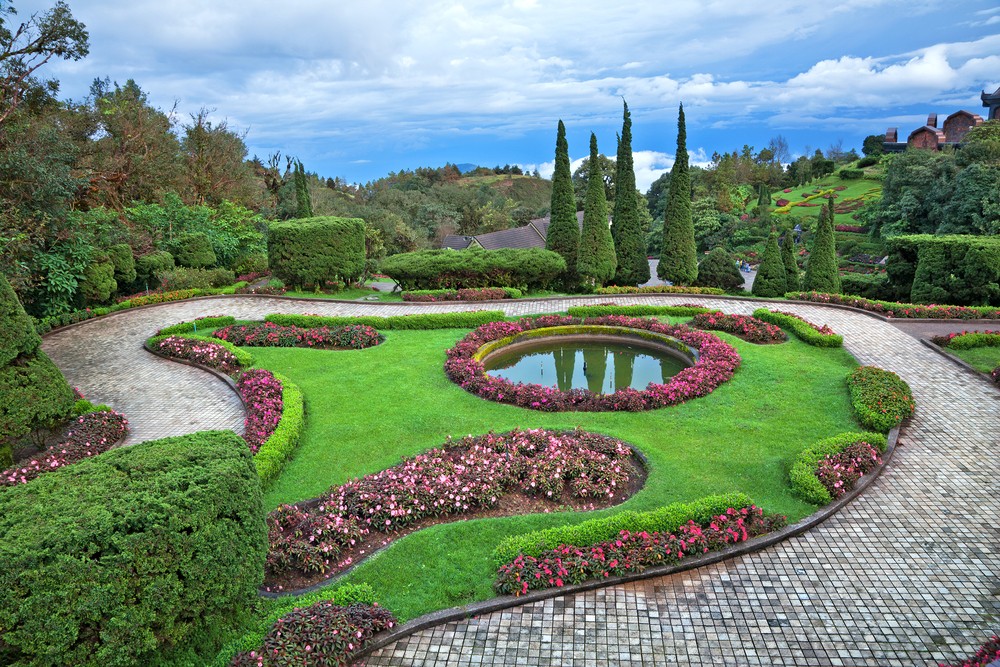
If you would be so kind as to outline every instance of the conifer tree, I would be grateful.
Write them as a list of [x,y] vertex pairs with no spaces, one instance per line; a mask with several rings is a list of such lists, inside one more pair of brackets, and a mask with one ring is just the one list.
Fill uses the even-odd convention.
[[296,218],[309,218],[313,217],[313,211],[311,203],[311,197],[308,189],[308,185],[302,162],[297,160],[294,168],[293,177],[297,204],[296,213]]
[[801,281],[799,275],[799,270],[795,255],[795,251],[794,232],[790,229],[785,232],[785,235],[781,247],[782,261],[785,267],[787,283],[787,291],[798,291],[801,287]]
[[[614,277],[617,264],[614,246],[608,222],[608,216],[603,177],[600,168],[590,168],[588,176],[588,186],[584,209],[584,217],[577,262],[577,271],[588,285],[601,286]],[[598,165],[598,149],[596,137],[592,132],[590,143],[590,165]]]
[[691,186],[686,145],[686,135],[685,118],[682,105],[680,105],[678,120],[677,151],[671,173],[670,188],[665,213],[662,249],[657,271],[659,277],[676,285],[691,285],[697,277],[697,254],[692,215]]
[[565,127],[561,119],[558,124],[552,191],[550,207],[550,221],[546,241],[546,249],[556,252],[564,258],[567,268],[561,279],[564,289],[571,290],[575,288],[580,280],[577,271],[577,258],[580,242],[580,230],[576,215],[576,208]]
[[832,211],[832,206],[828,207],[824,206],[821,210],[812,250],[807,262],[805,279],[803,287],[807,290],[825,293],[839,293],[840,289]]
[[755,296],[768,297],[781,297],[787,290],[787,280],[786,273],[777,241],[776,233],[772,231],[766,244],[762,260],[758,268],[751,291]]
[[646,255],[646,241],[639,210],[639,200],[631,194],[636,190],[631,143],[631,119],[627,104],[623,102],[624,107],[622,132],[618,142],[615,183],[615,197],[611,229],[617,261],[617,266],[614,283],[620,285],[638,285],[646,282],[650,279],[649,265]]

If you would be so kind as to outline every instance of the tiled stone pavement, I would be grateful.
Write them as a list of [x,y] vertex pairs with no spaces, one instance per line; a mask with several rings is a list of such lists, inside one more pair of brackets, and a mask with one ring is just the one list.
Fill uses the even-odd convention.
[[[367,665],[844,665],[927,666],[968,655],[1000,626],[1000,393],[985,381],[961,370],[891,325],[861,314],[809,305],[781,306],[844,335],[846,348],[862,362],[898,372],[913,387],[918,408],[889,467],[868,491],[837,515],[815,529],[757,553],[685,573],[561,597],[423,631],[384,648],[365,661]],[[202,315],[225,313],[248,318],[274,312],[398,314],[417,310],[406,305],[300,302],[235,298],[164,305],[89,323],[47,337],[45,347],[74,384],[128,414],[136,429],[135,440],[211,427],[234,428],[240,420],[228,390],[216,379],[155,359],[137,348],[157,327]],[[565,310],[569,300],[506,303],[509,315]],[[679,303],[699,300],[693,296],[615,297],[622,303]],[[713,299],[710,303],[728,312],[751,313],[754,302]],[[431,306],[436,311],[464,309],[461,303]],[[612,301],[604,295],[588,302]]]

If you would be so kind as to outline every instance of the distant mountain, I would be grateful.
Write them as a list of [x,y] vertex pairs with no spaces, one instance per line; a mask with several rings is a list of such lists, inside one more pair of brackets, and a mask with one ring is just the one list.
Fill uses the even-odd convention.
[[477,169],[479,165],[474,164],[470,163],[463,163],[455,165],[462,174],[468,173]]

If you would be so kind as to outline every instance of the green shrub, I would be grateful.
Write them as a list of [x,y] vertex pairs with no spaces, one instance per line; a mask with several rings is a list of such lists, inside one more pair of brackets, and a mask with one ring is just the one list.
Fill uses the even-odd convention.
[[706,256],[698,266],[697,277],[693,284],[697,286],[718,288],[724,290],[740,288],[745,284],[744,276],[737,266],[735,257],[721,247],[717,247]]
[[497,567],[513,561],[519,554],[537,557],[547,550],[566,544],[578,546],[588,546],[617,537],[622,530],[671,533],[689,521],[704,523],[729,508],[739,508],[753,504],[751,499],[743,493],[730,493],[722,495],[709,496],[689,503],[673,503],[660,508],[644,512],[625,511],[611,516],[587,521],[574,525],[545,529],[508,537],[501,541],[494,550],[493,558]]
[[117,289],[117,283],[114,278],[114,266],[108,257],[105,255],[84,268],[83,280],[79,284],[79,294],[87,304],[103,303],[108,302]]
[[880,156],[872,155],[861,158],[857,163],[857,167],[860,169],[876,165],[880,162]]
[[598,288],[594,291],[595,294],[602,295],[637,294],[685,294],[708,295],[722,295],[726,293],[723,289],[708,287],[695,287],[662,285],[657,286],[610,286]]
[[21,355],[31,354],[41,346],[41,337],[36,333],[32,320],[27,314],[12,288],[4,275],[0,272],[0,367],[5,366]]
[[965,350],[983,347],[1000,347],[1000,334],[976,332],[964,334],[951,338],[947,345],[948,348],[959,350]]
[[[0,369],[0,444],[8,445],[13,441],[39,428],[49,428],[71,416],[75,401],[75,395],[60,371],[40,348],[29,354],[23,355]],[[0,468],[10,466],[9,451],[5,446],[5,451],[0,454]]]
[[557,252],[537,248],[492,250],[470,249],[458,251],[445,249],[439,250],[427,250],[393,255],[383,260],[381,270],[398,283],[403,290],[421,289],[468,288],[495,286],[523,289],[546,288],[566,269],[566,262]]
[[174,257],[179,266],[191,268],[203,268],[215,265],[217,260],[210,238],[202,232],[180,234],[171,245]]
[[766,308],[761,308],[754,311],[753,317],[760,320],[774,324],[791,333],[808,344],[819,347],[842,347],[843,339],[841,335],[830,333],[823,333],[812,327],[809,323],[790,315],[772,311]]
[[163,251],[155,251],[155,252],[138,257],[135,264],[137,277],[136,278],[137,284],[144,287],[147,285],[151,289],[155,289],[159,284],[156,275],[168,271],[174,268],[175,264],[174,257],[169,252]]
[[109,257],[114,267],[114,278],[121,285],[134,283],[137,276],[136,264],[133,256],[131,247],[126,243],[121,243],[110,246],[107,251]]
[[886,452],[887,440],[883,434],[868,432],[847,432],[825,439],[807,448],[800,453],[793,464],[789,474],[793,493],[804,501],[821,506],[831,502],[832,498],[829,492],[815,475],[817,464],[827,456],[837,454],[856,442],[868,442],[881,453]]
[[843,180],[857,180],[864,177],[864,171],[859,168],[852,168],[844,167],[839,170],[838,175]]
[[216,316],[214,317],[205,317],[190,321],[181,322],[177,324],[165,327],[159,330],[156,335],[158,336],[162,335],[181,334],[195,331],[197,327],[203,330],[212,329],[233,324],[237,321],[233,316]]
[[776,234],[772,232],[765,247],[764,253],[750,292],[755,296],[770,298],[783,296],[788,290],[788,282],[784,264],[778,244]]
[[567,309],[568,316],[577,317],[599,317],[611,315],[619,315],[633,317],[664,316],[686,317],[701,313],[713,312],[710,308],[699,306],[663,306],[641,305],[628,306],[602,305],[594,305],[592,306],[574,306]]
[[365,222],[357,218],[316,217],[304,219],[271,223],[269,228],[268,249],[268,263],[274,276],[289,284],[300,286],[321,286],[330,281],[355,282],[362,274],[365,267]]
[[163,290],[211,289],[226,286],[233,285],[236,278],[233,271],[222,268],[211,269],[178,267],[156,275]]
[[95,404],[88,400],[84,399],[77,399],[74,404],[71,415],[73,417],[78,417],[82,415],[97,412],[111,412],[114,410],[111,407],[105,404]]
[[268,259],[266,254],[252,254],[243,258],[235,265],[234,270],[236,274],[241,275],[256,273],[267,273],[268,269]]
[[262,580],[267,538],[260,482],[244,441],[230,431],[212,431],[144,443],[103,453],[0,493],[0,550],[0,663],[7,665],[72,665],[110,667],[141,665],[205,664],[224,638],[246,621]]
[[264,488],[268,487],[279,475],[297,447],[304,427],[304,405],[302,391],[286,377],[277,373],[273,374],[282,384],[282,396],[283,408],[280,422],[270,437],[263,443],[254,457],[254,464]]
[[885,243],[890,251],[886,269],[890,280],[903,299],[916,303],[927,303],[977,306],[986,305],[1000,305],[1000,238],[988,236],[941,235],[906,235],[886,239]]
[[504,321],[505,317],[503,311],[467,311],[469,312],[435,313],[383,317],[379,316],[350,317],[283,314],[273,314],[265,316],[265,321],[287,326],[292,325],[305,328],[326,326],[333,327],[352,325],[365,325],[382,330],[419,330],[457,328],[474,328],[490,322]]
[[890,285],[885,275],[877,274],[845,273],[840,276],[842,294],[858,296],[870,299],[882,299],[891,295]]
[[853,406],[860,424],[866,428],[882,432],[888,432],[902,420],[912,415],[915,409],[915,405],[910,387],[897,374],[872,366],[862,366],[851,372],[847,378]]

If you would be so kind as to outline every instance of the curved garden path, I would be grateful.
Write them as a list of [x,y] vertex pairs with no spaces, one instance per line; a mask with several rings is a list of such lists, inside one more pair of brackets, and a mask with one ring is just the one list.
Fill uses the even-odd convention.
[[[843,333],[847,349],[863,364],[874,364],[900,374],[913,388],[918,408],[888,468],[870,489],[837,515],[811,531],[761,551],[693,571],[551,599],[425,630],[380,650],[365,661],[366,665],[615,665],[931,665],[970,654],[1000,626],[1000,393],[983,379],[962,370],[894,326],[859,313],[804,304],[780,306]],[[175,303],[120,313],[48,335],[43,346],[75,386],[128,414],[136,441],[208,428],[242,428],[239,402],[216,377],[145,354],[140,344],[159,327],[203,315],[226,314],[250,318],[273,312],[393,314],[497,307],[491,304],[414,306],[233,297]],[[751,313],[755,302],[681,295],[511,302],[503,308],[512,315],[560,311],[572,304],[603,302],[672,304],[700,301],[732,313]]]

